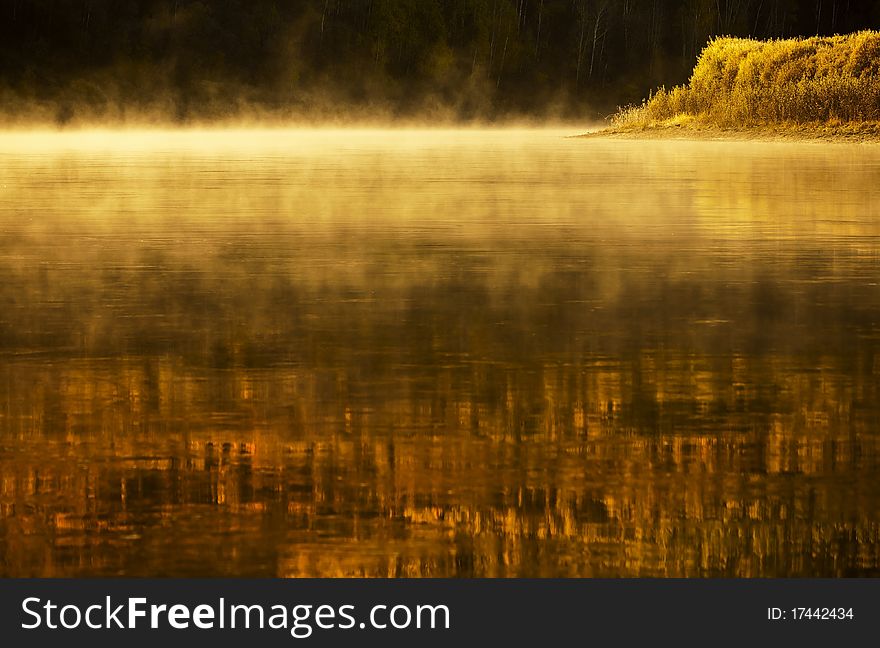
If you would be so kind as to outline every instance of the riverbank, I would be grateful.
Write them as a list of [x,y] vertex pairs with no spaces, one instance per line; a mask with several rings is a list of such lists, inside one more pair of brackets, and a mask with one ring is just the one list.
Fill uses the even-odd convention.
[[880,141],[880,32],[864,31],[849,35],[766,41],[737,38],[719,38],[710,42],[700,55],[688,84],[670,89],[660,88],[641,104],[622,108],[611,118],[611,128],[602,132],[602,136],[737,139]]
[[695,119],[672,119],[643,126],[615,126],[575,136],[581,138],[660,139],[690,140],[769,141],[829,142],[880,144],[880,122],[863,122],[839,124],[791,123],[735,127],[731,126],[725,127],[703,123]]

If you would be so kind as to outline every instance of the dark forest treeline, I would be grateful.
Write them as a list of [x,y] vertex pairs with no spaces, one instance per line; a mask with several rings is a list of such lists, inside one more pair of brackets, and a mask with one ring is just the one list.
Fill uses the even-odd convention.
[[327,117],[433,115],[439,118],[486,119],[509,116],[592,118],[610,112],[615,106],[640,100],[651,88],[685,82],[700,50],[712,36],[725,34],[766,38],[839,33],[880,26],[880,3],[843,0],[688,0],[676,3],[648,0],[215,0],[5,0],[0,7],[0,110],[6,122],[158,119],[206,120],[239,115]]

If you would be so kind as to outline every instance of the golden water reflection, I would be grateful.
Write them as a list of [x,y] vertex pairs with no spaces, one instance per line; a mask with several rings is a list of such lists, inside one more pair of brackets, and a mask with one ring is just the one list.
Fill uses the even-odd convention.
[[7,576],[159,575],[402,576],[838,576],[880,574],[880,360],[879,151],[872,147],[563,140],[555,132],[275,133],[270,147],[199,147],[173,142],[28,147],[20,136],[0,153],[0,572]]

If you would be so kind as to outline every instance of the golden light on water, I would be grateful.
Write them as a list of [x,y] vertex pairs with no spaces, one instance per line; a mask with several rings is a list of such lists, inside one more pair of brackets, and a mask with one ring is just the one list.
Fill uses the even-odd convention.
[[287,130],[4,133],[0,174],[0,539],[6,547],[2,575],[751,576],[866,574],[880,569],[877,420],[880,386],[879,356],[877,152],[869,147],[567,140],[561,130]]
[[560,126],[555,128],[430,128],[408,127],[376,128],[340,127],[264,128],[78,129],[61,130],[53,129],[35,130],[27,129],[0,131],[0,143],[6,153],[49,153],[67,150],[86,151],[171,151],[190,152],[231,151],[267,153],[332,150],[353,150],[358,148],[402,150],[418,150],[453,147],[464,141],[471,147],[479,139],[491,144],[505,139],[511,142],[533,142],[537,139],[559,139],[584,133],[584,128]]

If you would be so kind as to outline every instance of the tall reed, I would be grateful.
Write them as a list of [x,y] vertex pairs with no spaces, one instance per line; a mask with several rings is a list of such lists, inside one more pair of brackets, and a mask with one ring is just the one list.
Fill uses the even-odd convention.
[[849,35],[764,41],[726,37],[713,39],[702,51],[688,84],[667,89],[661,88],[640,105],[621,109],[612,120],[614,127],[648,126],[672,120],[691,121],[724,127],[737,126],[754,126],[783,123],[826,123],[880,121],[880,31],[863,31]]

